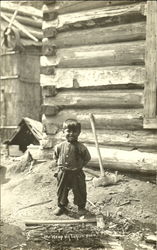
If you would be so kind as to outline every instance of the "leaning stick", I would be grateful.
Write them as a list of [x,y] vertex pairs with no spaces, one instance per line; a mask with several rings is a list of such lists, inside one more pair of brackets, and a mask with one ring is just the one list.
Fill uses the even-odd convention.
[[90,119],[91,125],[94,137],[96,147],[98,155],[99,164],[100,168],[100,174],[101,176],[105,176],[105,171],[103,166],[102,159],[98,143],[97,135],[96,134],[95,124],[94,115],[92,114],[90,114],[90,117],[89,115]]
[[66,220],[31,220],[25,221],[25,225],[29,226],[32,225],[50,224],[71,224],[86,223],[94,223],[96,222],[96,218],[93,218],[89,219],[82,219]]
[[21,4],[21,1],[20,3],[19,1],[18,6],[13,15],[11,19],[7,28],[6,35],[8,35],[10,33],[12,24],[13,24],[14,20],[15,19]]

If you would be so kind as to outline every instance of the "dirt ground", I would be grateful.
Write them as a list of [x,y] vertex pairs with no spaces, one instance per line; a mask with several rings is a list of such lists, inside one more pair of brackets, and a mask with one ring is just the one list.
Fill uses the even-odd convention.
[[[43,220],[58,219],[58,217],[53,215],[53,212],[56,207],[56,180],[53,174],[55,170],[50,160],[42,163],[37,163],[33,165],[32,170],[29,163],[25,164],[20,158],[7,158],[2,155],[0,172],[1,180],[1,229],[0,233],[1,237],[1,250],[7,250],[18,249],[22,250],[71,249],[113,249],[117,250],[124,249],[128,250],[149,249],[156,249],[155,241],[149,242],[147,238],[150,235],[156,238],[157,228],[156,230],[157,192],[155,177],[147,177],[119,174],[119,180],[117,184],[104,187],[94,187],[92,182],[93,176],[86,172],[87,191],[88,195],[87,209],[88,211],[84,218],[95,218],[95,215],[102,212],[105,224],[105,228],[100,230],[96,226],[96,224],[88,225],[84,225],[84,227],[63,225],[42,227],[29,227],[24,224],[29,220]],[[73,196],[70,192],[70,202],[67,213],[59,217],[60,220],[66,219],[79,218],[76,206],[73,205]],[[71,230],[71,238],[65,237],[70,231]]]

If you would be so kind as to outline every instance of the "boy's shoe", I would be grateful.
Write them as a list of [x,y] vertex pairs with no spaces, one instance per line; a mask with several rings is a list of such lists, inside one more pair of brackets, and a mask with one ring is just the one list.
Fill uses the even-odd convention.
[[78,214],[81,216],[86,214],[87,212],[88,211],[84,208],[78,208]]
[[65,208],[63,207],[57,207],[54,212],[54,215],[58,216],[62,215],[65,211]]

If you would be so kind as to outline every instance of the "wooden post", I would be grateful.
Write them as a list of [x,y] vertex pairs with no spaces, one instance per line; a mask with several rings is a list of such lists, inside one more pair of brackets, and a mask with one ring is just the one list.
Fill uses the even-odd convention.
[[[144,109],[145,118],[144,127],[147,128],[157,128],[157,98],[157,1],[148,0],[147,3],[147,14],[146,35],[146,55],[145,60],[147,77],[147,81],[145,87],[145,106],[144,104],[145,110]],[[149,125],[150,122],[150,127]]]

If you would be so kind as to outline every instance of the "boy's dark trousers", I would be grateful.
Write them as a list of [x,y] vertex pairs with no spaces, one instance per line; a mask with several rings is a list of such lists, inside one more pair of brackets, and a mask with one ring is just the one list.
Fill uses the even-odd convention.
[[58,205],[60,207],[62,207],[67,206],[68,202],[68,193],[71,188],[74,196],[74,204],[78,206],[80,208],[85,208],[87,196],[86,189],[85,175],[83,171],[79,169],[80,170],[73,171],[67,170],[69,171],[60,169],[57,175],[57,180],[58,182],[57,187]]

